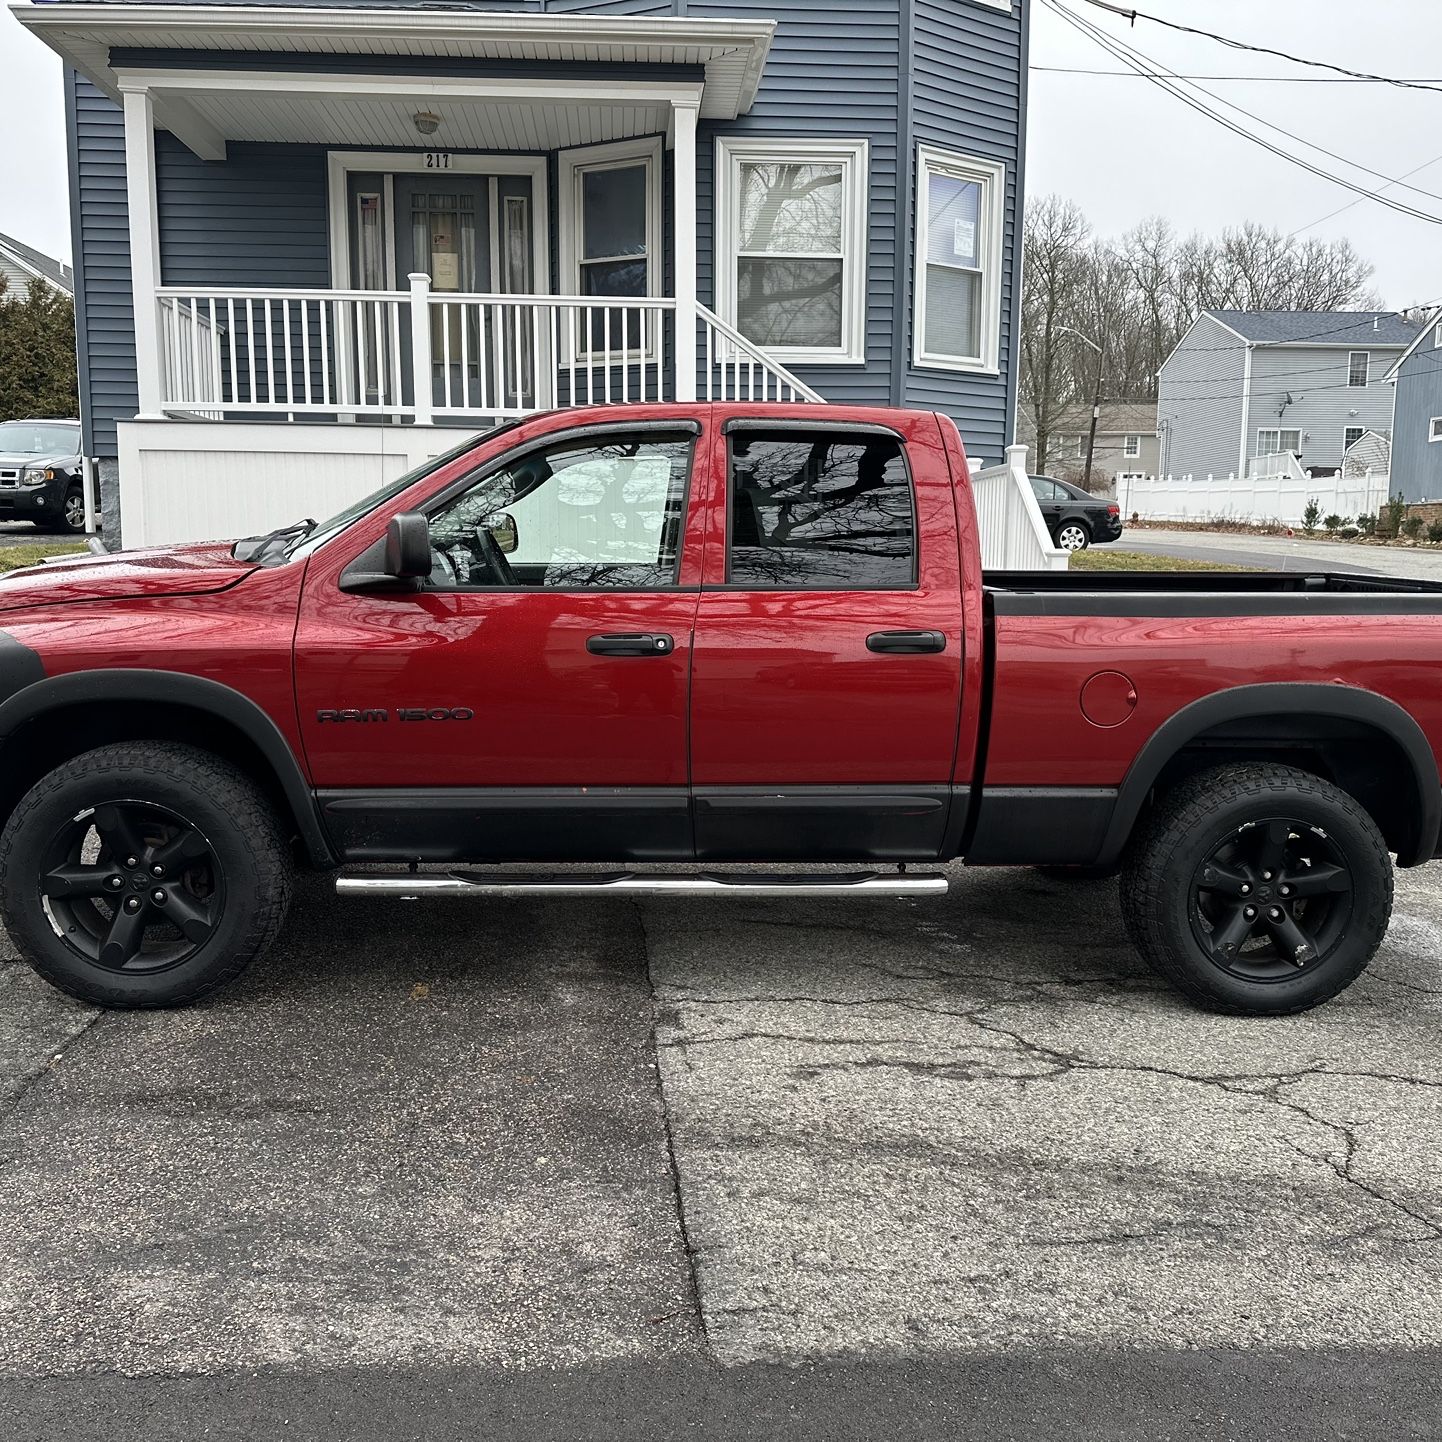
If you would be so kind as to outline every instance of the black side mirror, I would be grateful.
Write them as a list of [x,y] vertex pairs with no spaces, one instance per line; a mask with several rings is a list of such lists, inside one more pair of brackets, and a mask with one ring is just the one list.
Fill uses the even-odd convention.
[[389,520],[385,534],[353,561],[340,578],[340,589],[347,592],[415,592],[432,573],[433,557],[427,518],[419,513],[400,513]]
[[392,517],[386,530],[383,567],[386,574],[399,580],[417,580],[430,576],[433,565],[427,517],[421,514],[403,512]]

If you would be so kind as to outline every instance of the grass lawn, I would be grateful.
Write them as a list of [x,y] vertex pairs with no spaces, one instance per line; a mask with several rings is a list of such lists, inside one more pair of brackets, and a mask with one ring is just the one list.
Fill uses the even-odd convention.
[[1092,548],[1071,554],[1070,569],[1080,571],[1242,571],[1259,569],[1174,556],[1134,552],[1107,547],[1103,549]]
[[87,548],[83,543],[60,541],[39,541],[0,547],[0,573],[35,564],[45,557],[62,555],[83,554]]

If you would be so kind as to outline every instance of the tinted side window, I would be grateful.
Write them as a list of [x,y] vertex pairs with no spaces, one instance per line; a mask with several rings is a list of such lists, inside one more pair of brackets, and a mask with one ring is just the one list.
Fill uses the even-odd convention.
[[430,584],[446,589],[535,587],[645,589],[676,584],[692,443],[689,438],[627,435],[571,440],[528,453],[472,486],[429,518],[434,567]]
[[733,584],[758,588],[834,589],[899,588],[913,585],[916,571],[915,523],[911,481],[900,443],[890,438],[831,431],[804,433],[744,429],[730,437],[728,580]]

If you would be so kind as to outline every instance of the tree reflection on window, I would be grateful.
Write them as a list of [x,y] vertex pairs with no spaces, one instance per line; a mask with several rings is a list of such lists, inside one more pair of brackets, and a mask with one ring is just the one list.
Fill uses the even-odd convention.
[[729,539],[729,579],[732,584],[760,588],[830,589],[897,588],[911,585],[915,578],[914,512],[909,474],[899,442],[889,438],[831,433],[803,434],[745,430],[731,438]]

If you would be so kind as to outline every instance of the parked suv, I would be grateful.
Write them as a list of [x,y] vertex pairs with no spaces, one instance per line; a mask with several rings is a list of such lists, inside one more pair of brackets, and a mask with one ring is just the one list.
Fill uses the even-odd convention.
[[85,529],[81,428],[78,419],[23,419],[0,423],[0,520],[30,520],[39,530],[82,533]]
[[1031,481],[1042,515],[1055,545],[1069,552],[1085,549],[1089,544],[1111,542],[1120,538],[1122,531],[1120,508],[1115,502],[1091,495],[1076,485],[1044,476],[1031,476]]

